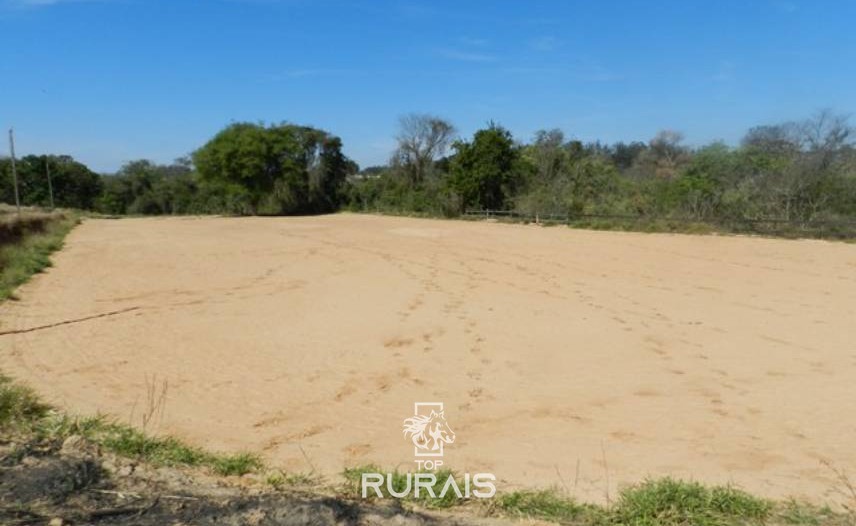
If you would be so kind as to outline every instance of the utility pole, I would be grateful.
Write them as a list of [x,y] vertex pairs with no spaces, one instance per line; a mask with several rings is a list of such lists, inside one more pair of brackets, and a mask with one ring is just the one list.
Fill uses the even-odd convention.
[[46,154],[45,159],[45,167],[47,178],[51,211],[53,211],[55,207],[54,206],[54,198],[52,186],[51,176],[49,164],[49,158]]
[[21,213],[20,201],[19,196],[18,181],[15,162],[14,139],[13,129],[10,127],[9,134],[10,151],[11,159],[11,168],[13,177],[15,202],[17,210],[19,217]]

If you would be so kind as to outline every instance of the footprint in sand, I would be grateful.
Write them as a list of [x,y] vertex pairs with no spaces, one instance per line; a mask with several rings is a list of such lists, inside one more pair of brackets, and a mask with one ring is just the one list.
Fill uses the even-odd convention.
[[636,434],[630,431],[622,430],[610,432],[609,437],[620,442],[627,442],[635,440],[639,437]]
[[412,345],[414,341],[410,338],[398,337],[394,337],[386,340],[383,344],[385,348],[399,348],[408,346]]
[[296,441],[301,440],[312,437],[332,429],[330,426],[317,424],[311,426],[296,433],[291,434],[286,436],[286,440],[291,441]]
[[392,383],[389,377],[385,375],[382,375],[375,380],[375,386],[378,391],[382,392],[386,392],[390,390]]
[[283,423],[286,419],[285,414],[281,412],[278,412],[273,415],[269,417],[264,418],[253,424],[253,427],[258,428],[264,428],[268,427],[277,426]]
[[653,353],[665,360],[671,360],[669,353],[664,349],[665,345],[664,342],[653,336],[646,336],[644,339],[645,344],[648,351]]
[[347,384],[339,389],[334,397],[335,401],[339,402],[343,401],[343,400],[356,392],[356,388],[351,384]]
[[362,443],[364,444],[352,444],[345,447],[343,451],[348,458],[364,457],[365,456],[372,452],[372,446],[369,444]]

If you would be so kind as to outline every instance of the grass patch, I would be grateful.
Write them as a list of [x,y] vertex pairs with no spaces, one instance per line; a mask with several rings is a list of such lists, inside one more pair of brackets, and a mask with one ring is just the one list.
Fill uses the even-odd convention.
[[30,432],[37,439],[60,442],[73,435],[80,436],[115,454],[144,461],[157,466],[180,466],[205,467],[222,476],[241,475],[261,470],[264,464],[259,456],[251,453],[217,454],[189,445],[174,437],[151,436],[133,427],[112,421],[103,416],[89,417],[73,417],[54,411],[40,400],[30,389],[17,384],[0,373],[0,431]]
[[618,502],[610,511],[615,523],[637,526],[674,526],[690,524],[700,526],[714,526],[743,523],[760,523],[770,516],[773,508],[771,503],[734,488],[726,486],[708,487],[696,482],[688,482],[666,478],[646,482],[622,491]]
[[[853,526],[856,516],[794,501],[774,503],[729,486],[706,486],[699,483],[664,478],[645,482],[622,490],[617,501],[609,506],[582,504],[554,490],[531,490],[500,493],[487,504],[487,512],[527,520],[533,519],[583,526],[733,526],[742,525]],[[154,437],[129,426],[112,421],[102,416],[75,418],[55,411],[41,402],[33,392],[0,374],[0,431],[25,430],[40,440],[60,442],[73,435],[80,436],[116,454],[137,459],[155,465],[204,467],[219,475],[238,475],[262,471],[264,467],[260,457],[249,453],[227,455],[208,452],[172,437]],[[448,469],[434,473],[433,496],[424,491],[417,498],[412,490],[399,501],[427,508],[442,509],[461,505],[478,500],[460,498],[450,489],[443,498],[438,495],[451,475],[463,492],[465,482]],[[276,490],[297,486],[317,486],[319,480],[310,475],[279,472],[269,472],[264,481]],[[387,473],[373,464],[344,470],[347,483],[343,493],[351,498],[359,497],[362,473]],[[414,480],[413,475],[396,471],[392,475],[392,492],[383,484],[384,498],[394,498],[391,493],[405,493]]]
[[817,507],[798,502],[792,499],[778,507],[777,515],[781,522],[792,525],[811,526],[819,526],[828,522],[828,519],[835,515],[829,507]]
[[[789,508],[787,515],[780,513],[773,503],[729,486],[706,486],[699,483],[665,478],[648,481],[625,489],[620,493],[618,501],[610,506],[599,506],[580,504],[554,490],[530,491],[520,491],[497,496],[497,509],[509,516],[593,526],[722,526],[756,524],[831,524],[828,520],[832,515],[825,517],[819,513],[819,509],[805,506]],[[786,521],[786,516],[799,522]]]
[[94,419],[84,419],[84,424],[76,426],[83,436],[92,441],[99,444],[107,450],[122,456],[139,459],[157,466],[176,466],[207,467],[217,474],[225,476],[246,474],[261,469],[263,464],[259,456],[249,453],[225,454],[217,454],[205,451],[201,448],[189,445],[176,438],[168,436],[164,437],[150,436],[130,426],[107,421],[101,417]]
[[168,436],[162,437],[148,435],[141,431],[127,425],[114,422],[102,417],[73,418],[65,415],[51,415],[39,422],[35,429],[37,434],[44,438],[56,440],[62,440],[73,435],[78,435],[98,444],[106,450],[121,456],[138,459],[157,466],[178,466],[207,467],[219,475],[242,475],[259,470],[263,467],[263,463],[257,455],[249,453],[219,454],[208,452],[201,448],[189,445],[176,438]]
[[[392,473],[392,492],[383,484],[383,499],[390,498],[428,508],[447,508],[468,503],[485,504],[484,513],[526,520],[537,520],[582,526],[744,526],[748,525],[851,526],[855,524],[851,515],[835,512],[827,507],[817,507],[793,501],[775,502],[759,498],[731,486],[707,486],[700,483],[665,478],[651,480],[623,489],[615,503],[605,506],[582,503],[553,489],[543,490],[524,490],[498,494],[490,501],[459,498],[450,490],[443,499],[422,495],[416,499],[412,490],[403,498],[393,497],[391,493],[404,493],[408,486],[407,473],[391,472],[372,465],[367,465],[346,469],[343,474],[347,481],[345,494],[353,499],[361,497],[361,480],[363,473]],[[438,496],[451,471],[445,470],[436,473],[438,482],[432,487]],[[268,483],[276,487],[285,486],[285,474],[268,479]],[[456,478],[460,488],[464,487],[462,478]]]
[[320,484],[320,479],[312,473],[288,473],[281,470],[277,470],[267,474],[264,482],[276,490],[281,490],[287,487],[299,487],[316,486]]
[[123,425],[112,423],[106,423],[88,437],[102,445],[108,450],[123,456],[141,459],[157,465],[180,466],[199,466],[208,462],[208,455],[200,449],[187,445],[172,437],[150,437],[135,429]]
[[261,459],[255,454],[245,452],[231,455],[223,455],[211,457],[208,463],[217,474],[225,476],[238,475],[238,476],[257,471],[263,467]]
[[729,231],[711,223],[682,221],[663,218],[635,218],[631,219],[611,218],[586,218],[573,220],[567,223],[569,227],[581,229],[651,233],[676,233],[700,235],[728,232]]
[[582,521],[588,517],[589,522],[596,517],[602,515],[602,511],[592,506],[581,505],[573,499],[563,496],[555,490],[524,490],[498,495],[496,505],[504,514],[519,518],[534,519],[541,519],[556,522]]
[[33,423],[45,417],[49,411],[49,407],[41,402],[36,394],[27,387],[16,384],[7,376],[0,374],[0,430],[12,430],[24,427],[29,428]]
[[66,214],[56,214],[38,230],[29,233],[20,239],[13,242],[0,245],[0,301],[14,297],[13,292],[19,286],[29,280],[31,276],[42,271],[51,265],[50,255],[61,248],[65,237],[71,229],[79,223],[79,219],[76,215]]

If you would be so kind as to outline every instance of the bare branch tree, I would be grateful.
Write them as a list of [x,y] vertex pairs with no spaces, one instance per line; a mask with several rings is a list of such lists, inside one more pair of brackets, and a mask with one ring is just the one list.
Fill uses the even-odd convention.
[[424,114],[410,114],[399,118],[399,132],[396,137],[398,147],[393,155],[392,164],[403,167],[414,184],[421,182],[430,170],[433,161],[443,156],[451,143],[456,131],[453,125],[447,121],[435,116]]
[[662,130],[653,138],[649,142],[649,148],[641,154],[639,160],[641,164],[646,166],[655,176],[667,179],[676,177],[680,167],[689,160],[689,151],[682,143],[684,139],[683,134],[677,131],[669,130]]

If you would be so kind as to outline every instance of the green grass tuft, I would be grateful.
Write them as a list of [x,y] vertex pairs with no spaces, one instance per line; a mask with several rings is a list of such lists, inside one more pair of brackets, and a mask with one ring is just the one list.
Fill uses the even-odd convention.
[[722,486],[708,487],[696,482],[688,482],[665,478],[650,481],[628,488],[621,492],[619,500],[611,511],[615,522],[635,526],[674,526],[691,524],[698,526],[716,526],[735,523],[735,521],[754,521],[759,522],[767,518],[772,510],[772,505],[765,500],[757,498],[735,488]]
[[245,452],[232,455],[214,456],[208,462],[216,473],[223,476],[242,475],[256,471],[262,468],[263,464],[260,458],[254,454]]
[[35,393],[27,387],[16,384],[7,376],[0,374],[0,430],[4,430],[31,426],[33,422],[45,418],[50,408],[41,402]]
[[120,455],[142,459],[157,465],[180,466],[197,466],[209,463],[209,455],[200,449],[187,445],[172,437],[151,437],[131,427],[113,423],[109,423],[104,425],[95,436],[96,440],[109,450]]
[[265,482],[273,488],[278,491],[288,487],[296,487],[319,486],[321,478],[312,473],[306,473],[300,472],[290,473],[280,470],[269,472],[265,478]]

